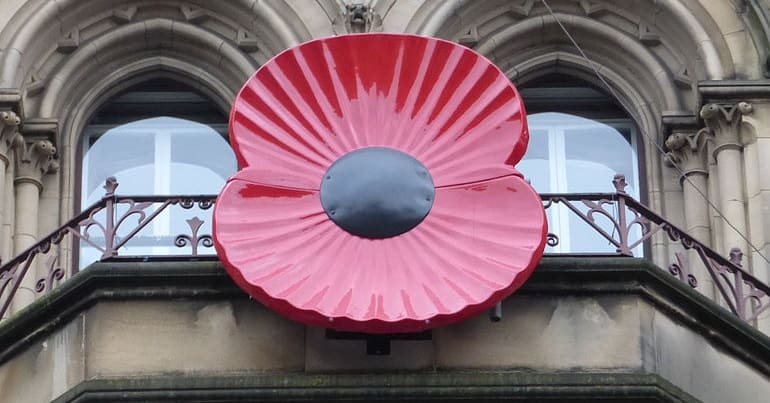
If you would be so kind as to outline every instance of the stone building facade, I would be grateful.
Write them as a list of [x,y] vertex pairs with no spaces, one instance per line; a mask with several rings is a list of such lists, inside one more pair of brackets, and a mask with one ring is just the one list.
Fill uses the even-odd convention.
[[[146,94],[158,86],[204,99],[212,116],[226,116],[238,89],[259,66],[284,49],[311,39],[354,32],[402,32],[440,37],[469,46],[492,60],[521,90],[533,112],[576,111],[576,115],[627,122],[634,149],[637,195],[650,209],[719,254],[728,257],[766,285],[770,279],[770,27],[770,3],[766,0],[174,0],[0,0],[0,257],[4,263],[23,253],[84,210],[83,158],[90,144],[88,134],[102,122],[126,122],[130,102],[156,102]],[[69,279],[59,279],[55,294],[34,293],[36,279],[54,275],[49,266],[36,262],[20,285],[0,326],[0,402],[115,401],[127,396],[139,401],[220,400],[408,399],[513,398],[550,401],[651,401],[762,402],[770,390],[770,311],[761,311],[768,298],[760,290],[746,298],[757,313],[744,322],[730,313],[713,272],[694,264],[691,270],[699,285],[695,291],[659,268],[699,260],[697,249],[684,253],[664,230],[644,241],[644,259],[548,256],[529,286],[503,305],[503,320],[492,324],[483,317],[438,330],[419,340],[392,339],[389,356],[365,355],[362,340],[349,340],[288,321],[242,297],[213,262],[185,259],[150,262],[103,261]],[[71,243],[56,243],[58,265],[68,274],[81,252]],[[126,101],[129,92],[140,101]]]

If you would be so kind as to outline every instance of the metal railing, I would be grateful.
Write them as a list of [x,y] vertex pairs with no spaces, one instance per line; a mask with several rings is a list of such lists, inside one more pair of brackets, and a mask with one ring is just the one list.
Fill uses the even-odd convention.
[[[186,259],[215,255],[208,222],[196,214],[208,213],[215,202],[216,195],[172,196],[122,196],[114,194],[118,184],[114,178],[109,178],[105,185],[105,195],[97,202],[58,229],[0,267],[0,319],[15,311],[14,300],[22,289],[40,296],[78,272],[81,266],[70,263],[68,270],[62,267],[62,261],[75,261],[78,254],[82,263],[118,258],[139,258],[162,257],[168,259]],[[770,306],[770,287],[741,267],[742,253],[738,250],[731,251],[730,258],[723,257],[670,222],[652,211],[625,192],[625,177],[617,174],[613,181],[616,191],[612,193],[540,194],[549,217],[566,214],[592,232],[592,236],[605,241],[604,250],[587,251],[591,254],[634,256],[653,235],[660,234],[682,248],[674,254],[674,262],[668,268],[670,273],[693,288],[700,287],[696,272],[708,273],[717,290],[720,303],[741,319],[751,323]],[[559,247],[560,239],[571,234],[548,233],[548,253]],[[689,265],[687,255],[695,256],[705,270],[695,271]]]

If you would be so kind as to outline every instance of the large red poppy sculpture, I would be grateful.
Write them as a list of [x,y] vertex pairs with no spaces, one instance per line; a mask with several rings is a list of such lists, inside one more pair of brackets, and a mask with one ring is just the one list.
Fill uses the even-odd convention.
[[373,333],[413,332],[461,320],[493,306],[523,284],[542,256],[546,237],[546,219],[540,198],[513,167],[524,155],[528,141],[524,107],[518,92],[503,73],[488,60],[469,49],[444,40],[403,34],[358,34],[314,40],[284,51],[261,67],[244,85],[233,105],[230,121],[230,138],[242,169],[227,182],[215,205],[213,230],[216,250],[229,274],[241,288],[265,305],[297,321],[335,329]]

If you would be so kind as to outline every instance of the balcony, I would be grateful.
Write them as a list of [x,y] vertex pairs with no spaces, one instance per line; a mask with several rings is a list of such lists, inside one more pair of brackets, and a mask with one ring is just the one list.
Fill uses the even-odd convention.
[[[599,400],[644,402],[723,401],[760,402],[770,391],[770,339],[753,327],[768,304],[768,287],[741,267],[737,251],[731,258],[722,257],[623,192],[623,177],[616,177],[614,194],[541,194],[548,217],[569,215],[572,224],[580,222],[584,229],[568,226],[572,234],[548,234],[548,253],[525,286],[490,313],[416,337],[392,334],[374,341],[366,335],[342,335],[290,321],[249,300],[230,280],[215,257],[207,221],[216,196],[123,196],[116,194],[117,183],[108,179],[104,198],[3,266],[0,282],[4,319],[0,324],[0,380],[7,373],[4,394],[14,401],[113,401],[125,398],[158,401],[235,401],[239,399],[309,401],[345,396],[349,401],[388,400],[430,400],[461,396],[478,400],[517,397],[532,400],[586,402]],[[662,236],[679,247],[673,263],[664,271],[646,259]],[[582,235],[585,228],[600,240],[595,251],[558,249],[566,236]],[[716,297],[698,291],[713,283]],[[95,263],[82,260],[92,255]]]
[[[137,196],[123,196],[116,193],[119,184],[112,178],[106,180],[104,197],[30,248],[0,267],[0,318],[7,318],[11,311],[19,309],[78,273],[82,268],[95,261],[142,260],[203,260],[216,259],[208,221],[217,195]],[[716,300],[737,317],[749,323],[755,323],[759,315],[770,307],[770,287],[744,269],[741,264],[742,254],[741,250],[732,250],[729,258],[725,258],[625,193],[625,179],[620,174],[613,179],[616,193],[600,193],[540,194],[549,219],[549,228],[565,228],[564,224],[554,225],[553,220],[569,221],[568,234],[548,233],[546,255],[639,257],[650,255],[649,241],[663,236],[680,250],[673,252],[674,260],[668,267],[668,272],[682,282]],[[563,237],[583,239],[582,246],[578,250],[559,248]]]

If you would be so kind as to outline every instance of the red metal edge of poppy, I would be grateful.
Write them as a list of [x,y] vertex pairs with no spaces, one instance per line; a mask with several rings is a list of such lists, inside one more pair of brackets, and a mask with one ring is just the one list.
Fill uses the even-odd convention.
[[[537,246],[533,249],[528,262],[520,261],[518,266],[522,268],[508,286],[498,289],[481,302],[467,305],[458,310],[434,315],[428,318],[411,318],[392,320],[378,318],[362,320],[343,315],[339,316],[330,316],[312,308],[306,309],[297,306],[287,299],[279,298],[267,292],[261,287],[246,280],[238,265],[231,262],[227,257],[227,246],[220,242],[217,212],[220,205],[219,200],[215,207],[213,227],[215,248],[224,266],[237,285],[243,289],[260,302],[288,317],[308,324],[342,330],[376,333],[397,333],[418,331],[459,321],[465,319],[489,308],[518,289],[529,276],[536,266],[544,250],[547,231],[544,210],[538,209],[533,220],[542,222],[541,230],[537,237]],[[526,145],[528,135],[524,110],[515,88],[508,81],[520,109],[519,138],[505,161],[495,161],[496,164],[515,163],[520,159],[526,148],[520,146],[522,142]],[[319,39],[297,46],[300,47],[348,37],[371,38],[396,37],[402,40],[434,41],[456,47],[460,45],[446,41],[412,35],[396,34],[356,34],[337,37]],[[248,85],[254,81],[261,71],[265,71],[283,55],[297,48],[296,47],[283,52],[261,67],[246,83],[236,99],[231,115],[230,124],[231,130],[237,122],[236,109]],[[249,166],[248,162],[237,135],[231,139],[239,161],[243,167]],[[288,183],[282,179],[268,185],[280,188]],[[530,188],[532,200],[540,200],[538,195]],[[493,63],[491,68],[504,78],[503,74]],[[515,170],[508,168],[512,175],[518,175]],[[253,182],[261,183],[262,176]],[[289,180],[289,184],[303,182]],[[226,186],[231,186],[232,178]],[[466,48],[461,49],[466,52]]]

